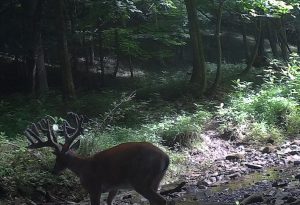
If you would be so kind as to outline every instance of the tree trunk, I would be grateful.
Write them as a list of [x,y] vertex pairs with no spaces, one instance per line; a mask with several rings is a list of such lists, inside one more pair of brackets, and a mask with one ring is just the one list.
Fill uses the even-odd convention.
[[104,59],[103,44],[103,37],[101,31],[99,34],[99,49],[100,65],[100,76],[101,84],[105,83],[104,82],[105,69],[104,66]]
[[28,76],[30,91],[32,94],[36,95],[37,91],[40,94],[47,91],[48,89],[47,77],[44,60],[44,54],[42,42],[41,31],[42,17],[43,6],[44,0],[21,0],[21,5],[24,11],[24,27],[25,25],[24,31],[26,34],[28,39],[24,45],[24,47],[26,50],[26,65]]
[[249,61],[249,48],[247,39],[246,26],[244,20],[243,22],[243,18],[241,21],[242,21],[242,34],[243,38],[244,50],[245,55],[246,63]]
[[129,61],[130,75],[132,79],[134,77],[133,72],[132,58],[130,54],[129,57]]
[[300,12],[299,10],[296,16],[295,25],[297,36],[297,42],[298,54],[300,54]]
[[268,39],[271,47],[272,53],[274,58],[278,58],[279,57],[278,46],[277,48],[278,42],[278,40],[277,31],[273,24],[272,19],[267,19],[268,36]]
[[280,39],[280,44],[282,55],[283,60],[288,61],[289,56],[288,51],[288,46],[286,33],[286,29],[284,24],[283,23],[283,19],[281,18],[278,22],[278,23],[280,27],[280,36],[279,41]]
[[74,72],[78,72],[79,70],[79,63],[78,59],[79,55],[79,50],[81,46],[81,44],[76,37],[76,31],[77,17],[75,1],[69,1],[69,5],[71,3],[69,11],[70,11],[69,16],[70,25],[71,37],[71,45],[69,49],[70,49],[71,57],[71,65],[73,69]]
[[189,26],[189,30],[193,52],[193,67],[191,79],[191,82],[194,83],[198,84],[200,87],[199,94],[203,94],[206,88],[206,67],[205,63],[203,47],[202,43],[202,39],[198,22],[197,13],[197,1],[195,0],[185,0],[185,3],[188,16]]
[[115,68],[113,73],[113,77],[117,78],[116,77],[119,69],[120,52],[119,37],[119,32],[117,28],[115,30],[115,47],[116,59],[116,63]]
[[261,17],[258,17],[257,21],[256,36],[256,42],[251,54],[251,55],[247,63],[247,66],[245,70],[241,73],[242,75],[246,74],[250,71],[257,56],[260,43],[262,34],[262,21]]
[[220,0],[219,3],[218,8],[216,11],[217,22],[216,24],[215,39],[216,37],[218,55],[217,64],[216,76],[211,90],[213,91],[216,90],[217,87],[220,82],[221,78],[221,74],[222,58],[222,53],[221,36],[221,32],[222,14],[223,10],[224,0]]
[[62,75],[63,93],[63,98],[67,100],[75,98],[75,89],[73,79],[71,66],[69,53],[67,39],[67,31],[65,21],[65,7],[64,0],[56,0],[57,5],[58,17],[58,24],[59,44],[58,42],[59,47],[61,62]]
[[94,66],[95,61],[94,46],[94,39],[92,36],[91,39],[89,49],[89,64],[92,66]]
[[258,52],[257,56],[261,59],[263,59],[264,58],[266,54],[265,47],[265,23],[266,23],[262,18],[261,34],[261,36],[259,40],[259,45]]
[[36,52],[35,57],[35,61],[37,73],[37,89],[36,89],[39,94],[47,92],[49,89],[48,87],[47,74],[45,66],[44,51],[43,47],[43,43],[41,34],[38,35],[38,36]]

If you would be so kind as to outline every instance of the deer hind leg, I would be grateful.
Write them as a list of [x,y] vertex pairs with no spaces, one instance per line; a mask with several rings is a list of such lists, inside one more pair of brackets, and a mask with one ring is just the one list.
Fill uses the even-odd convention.
[[159,194],[151,188],[135,188],[136,191],[144,197],[149,200],[150,204],[151,205],[166,205],[166,200]]
[[119,190],[113,190],[109,192],[107,200],[107,204],[110,205],[112,204],[112,202],[118,191]]
[[94,192],[96,193],[89,193],[90,197],[90,199],[91,205],[100,205],[100,198],[101,194],[99,193],[98,193]]
[[161,181],[164,176],[164,172],[163,174],[161,174],[155,177],[151,180],[150,185],[151,189],[154,189],[152,190],[157,191],[159,187]]

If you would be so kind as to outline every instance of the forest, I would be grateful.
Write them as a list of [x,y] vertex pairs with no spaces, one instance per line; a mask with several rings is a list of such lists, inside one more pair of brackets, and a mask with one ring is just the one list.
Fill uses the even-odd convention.
[[95,205],[106,204],[197,205],[244,205],[249,204],[300,205],[300,0],[80,0],[0,0],[0,199],[0,204],[31,205],[45,204],[50,205],[62,204]]

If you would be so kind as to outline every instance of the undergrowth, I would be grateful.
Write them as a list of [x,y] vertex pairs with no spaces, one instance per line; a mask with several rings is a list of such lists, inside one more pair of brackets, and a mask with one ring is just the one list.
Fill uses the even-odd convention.
[[[179,72],[175,75],[166,72],[160,76],[152,76],[152,79],[146,78],[136,80],[127,88],[129,93],[106,90],[100,93],[92,92],[80,94],[77,100],[65,104],[56,93],[52,93],[39,99],[33,99],[29,97],[15,96],[8,100],[0,100],[0,132],[0,184],[0,198],[8,198],[12,199],[16,196],[33,197],[32,200],[45,199],[45,193],[57,194],[61,196],[65,193],[76,192],[68,199],[75,201],[82,197],[82,190],[76,178],[69,171],[60,176],[53,176],[50,172],[53,165],[54,158],[48,149],[34,150],[28,150],[22,132],[30,122],[35,122],[47,114],[62,117],[69,111],[85,114],[87,118],[84,125],[84,135],[81,140],[79,153],[83,155],[89,155],[121,143],[131,141],[149,141],[160,147],[170,155],[171,159],[170,170],[167,174],[167,181],[171,181],[176,176],[183,172],[188,159],[182,150],[187,150],[198,146],[201,142],[200,135],[203,131],[205,124],[211,119],[217,119],[220,125],[218,128],[221,133],[230,132],[233,137],[242,140],[266,141],[271,138],[277,141],[300,134],[300,111],[299,107],[300,91],[300,81],[299,60],[295,55],[291,60],[289,66],[283,70],[265,70],[262,75],[257,77],[260,83],[234,80],[234,91],[227,94],[226,98],[210,104],[200,101],[189,92],[190,87],[183,72]],[[234,72],[227,72],[230,76]],[[218,107],[214,106],[222,101]]]
[[276,141],[279,141],[288,137],[296,137],[300,132],[300,111],[299,107],[300,91],[300,70],[299,57],[295,55],[292,58],[289,65],[285,69],[281,70],[266,69],[263,74],[264,82],[262,85],[257,86],[251,82],[237,80],[234,82],[236,91],[229,95],[229,99],[227,103],[221,105],[218,110],[217,115],[221,122],[220,130],[233,132],[233,135],[239,138],[251,140],[265,141],[271,138]]

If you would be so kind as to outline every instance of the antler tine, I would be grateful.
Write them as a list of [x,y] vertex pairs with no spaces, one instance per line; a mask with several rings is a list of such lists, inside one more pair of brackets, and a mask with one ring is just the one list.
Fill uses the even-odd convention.
[[[54,134],[53,129],[51,129],[51,126],[49,120],[42,119],[37,123],[32,123],[31,126],[26,129],[24,133],[25,133],[26,138],[28,139],[31,144],[30,143],[29,148],[35,148],[48,147],[52,147],[58,150],[60,149],[60,145],[57,142],[57,140]],[[41,136],[41,131],[42,133],[46,132],[47,139],[48,140],[44,141]]]
[[48,119],[46,120],[49,120],[49,123],[51,121],[53,123],[57,122],[56,121],[52,116],[48,115],[47,115],[44,117]]
[[[74,118],[76,122],[76,128],[72,127],[68,121],[65,121],[63,126],[64,132],[65,141],[65,145],[70,146],[77,137],[82,133],[82,129],[83,117],[82,115],[80,116],[72,112],[69,112],[68,115],[72,115]],[[71,134],[68,133],[67,129],[69,129],[76,130]]]
[[38,128],[42,131],[48,132],[46,131],[48,131],[47,126],[47,121],[44,119],[40,120],[37,124]]

